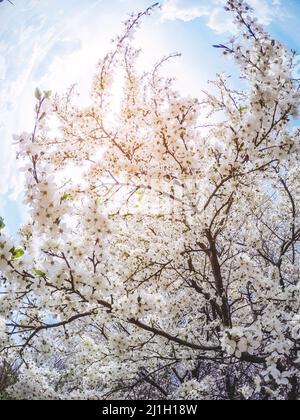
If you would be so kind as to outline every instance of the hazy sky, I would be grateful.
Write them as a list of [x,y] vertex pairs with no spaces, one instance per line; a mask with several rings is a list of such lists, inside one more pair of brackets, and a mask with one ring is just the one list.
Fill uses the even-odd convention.
[[[83,104],[87,100],[91,81],[97,61],[105,53],[111,38],[120,32],[121,23],[130,12],[142,10],[151,4],[151,1],[139,0],[13,0],[14,7],[6,0],[0,3],[0,179],[0,216],[4,216],[12,232],[21,222],[24,211],[21,204],[22,198],[22,187],[17,168],[12,143],[12,134],[31,130],[33,125],[34,90],[37,86],[43,89],[50,89],[55,92],[60,92],[77,81],[81,93]],[[197,95],[205,85],[207,79],[213,79],[216,73],[223,70],[230,74],[235,71],[229,61],[222,60],[218,51],[212,48],[212,43],[225,42],[229,38],[232,27],[223,9],[224,0],[163,0],[162,11],[158,11],[154,16],[145,20],[143,26],[136,36],[136,41],[144,50],[143,63],[146,68],[166,54],[176,51],[182,52],[184,56],[167,67],[169,73],[176,76],[179,89],[184,93]],[[300,7],[300,0],[248,0],[256,8],[259,18],[277,38],[288,44],[293,49],[300,50],[300,33],[299,29]]]

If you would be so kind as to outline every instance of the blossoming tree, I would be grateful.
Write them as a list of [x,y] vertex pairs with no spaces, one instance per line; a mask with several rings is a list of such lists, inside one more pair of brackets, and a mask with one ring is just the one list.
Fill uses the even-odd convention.
[[[226,7],[238,28],[237,36],[231,44],[214,46],[235,60],[245,85],[244,91],[234,89],[225,76],[218,76],[210,93],[199,99],[180,97],[171,80],[161,76],[161,67],[171,56],[160,61],[150,73],[139,74],[136,63],[140,52],[132,47],[131,36],[143,16],[149,14],[156,5],[127,21],[123,35],[116,39],[111,50],[99,64],[92,89],[90,106],[81,110],[76,104],[76,93],[72,87],[63,97],[36,90],[36,118],[33,133],[19,135],[19,159],[23,159],[26,182],[25,196],[31,219],[20,230],[18,243],[9,237],[2,218],[0,242],[1,297],[0,344],[2,362],[17,370],[12,384],[6,391],[11,398],[76,398],[91,399],[122,398],[245,399],[298,399],[300,383],[300,323],[299,248],[300,234],[299,129],[291,128],[290,119],[297,116],[299,104],[299,82],[294,78],[295,54],[267,34],[253,16],[252,11],[243,0],[228,0]],[[114,84],[122,85],[121,101],[113,98]]]

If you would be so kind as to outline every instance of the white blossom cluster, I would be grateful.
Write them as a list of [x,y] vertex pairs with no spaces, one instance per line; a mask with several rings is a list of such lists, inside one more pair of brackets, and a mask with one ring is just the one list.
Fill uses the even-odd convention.
[[246,354],[253,355],[257,349],[258,350],[261,345],[262,338],[262,334],[260,330],[248,328],[244,329],[240,327],[236,327],[232,329],[225,331],[222,343],[224,350],[226,350],[229,355],[234,355],[239,358],[241,358],[243,354],[248,353]]

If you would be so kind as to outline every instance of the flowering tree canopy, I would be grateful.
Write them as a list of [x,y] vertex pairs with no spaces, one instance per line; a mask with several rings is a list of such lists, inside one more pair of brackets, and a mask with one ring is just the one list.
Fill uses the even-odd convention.
[[19,230],[18,242],[8,235],[4,220],[0,219],[1,316],[0,321],[1,363],[15,372],[6,393],[12,398],[33,399],[124,399],[298,399],[300,394],[300,299],[299,270],[300,234],[299,129],[291,127],[290,120],[299,113],[299,81],[293,77],[296,55],[264,31],[243,0],[228,0],[226,7],[237,27],[237,35],[230,44],[214,46],[234,59],[240,71],[244,90],[235,90],[225,76],[219,76],[205,96],[199,99],[181,97],[171,80],[161,76],[161,66],[173,56],[163,58],[149,73],[140,74],[136,64],[140,52],[132,46],[131,37],[143,17],[151,12],[156,5],[127,21],[122,35],[115,40],[111,50],[99,63],[92,87],[90,105],[82,110],[77,104],[74,87],[62,96],[36,90],[36,117],[33,133],[22,133],[17,139],[26,181],[25,196],[30,215],[29,221]]

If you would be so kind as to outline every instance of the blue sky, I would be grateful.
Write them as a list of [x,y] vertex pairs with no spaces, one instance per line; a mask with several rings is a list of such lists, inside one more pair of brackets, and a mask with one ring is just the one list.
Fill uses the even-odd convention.
[[[12,144],[12,135],[24,131],[31,131],[33,123],[34,91],[35,87],[61,92],[77,81],[83,104],[87,101],[91,81],[97,61],[105,53],[111,38],[120,32],[121,23],[130,12],[141,10],[150,5],[152,1],[138,0],[14,0],[14,7],[6,0],[0,4],[0,200],[0,216],[4,217],[12,233],[19,226],[26,212],[22,206],[22,185],[14,155]],[[200,94],[208,79],[213,79],[216,73],[222,71],[235,74],[231,62],[220,59],[218,51],[212,48],[212,44],[225,41],[229,38],[232,27],[223,9],[224,0],[162,0],[162,11],[145,21],[136,38],[136,43],[144,49],[143,64],[146,68],[166,54],[176,51],[183,52],[183,57],[168,65],[167,72],[176,76],[178,87],[184,94],[193,95]],[[300,51],[300,33],[299,29],[300,7],[300,0],[248,0],[256,8],[258,17],[276,37],[294,49]]]

